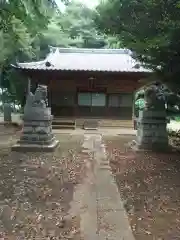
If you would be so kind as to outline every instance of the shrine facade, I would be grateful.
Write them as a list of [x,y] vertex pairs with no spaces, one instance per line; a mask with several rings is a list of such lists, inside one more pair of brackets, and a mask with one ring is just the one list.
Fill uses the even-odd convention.
[[151,74],[150,70],[144,68],[132,58],[130,50],[124,49],[89,49],[67,48],[59,48],[51,47],[49,53],[44,60],[35,62],[18,63],[12,66],[25,76],[25,80],[30,79],[31,83],[31,91],[34,91],[38,83],[48,85],[48,96],[49,104],[52,110],[52,115],[59,117],[71,117],[76,118],[80,117],[97,118],[122,119],[131,119],[134,93],[141,85],[140,80],[145,78]]

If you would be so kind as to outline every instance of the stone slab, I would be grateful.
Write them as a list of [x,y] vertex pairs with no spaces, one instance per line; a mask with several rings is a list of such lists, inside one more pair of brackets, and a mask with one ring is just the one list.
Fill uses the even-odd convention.
[[134,236],[132,235],[132,231],[130,226],[125,212],[120,210],[119,211],[112,209],[114,210],[106,211],[100,211],[98,215],[99,240],[106,240],[104,239],[113,240],[135,240]]
[[84,188],[83,194],[78,197],[82,199],[81,200],[82,204],[80,214],[81,236],[83,240],[98,240],[97,229],[97,210],[96,193],[94,184],[89,183],[85,183]]
[[138,122],[140,124],[149,124],[154,125],[152,124],[157,125],[162,125],[160,124],[164,125],[162,124],[166,125],[168,121],[163,119],[150,119],[144,118],[146,119],[139,119]]
[[12,147],[12,151],[21,152],[53,152],[59,144],[59,142],[60,141],[56,140],[51,143],[52,144],[46,145],[30,144],[18,144],[18,143],[13,146]]
[[83,128],[86,130],[97,130],[98,128],[98,120],[86,120],[84,123]]
[[[93,151],[94,164],[95,164],[93,171],[94,171],[94,179],[96,190],[97,214],[93,214],[91,210],[90,210],[89,214],[94,216],[97,220],[96,228],[98,237],[97,240],[106,240],[104,239],[113,240],[135,240],[130,226],[129,224],[128,217],[123,205],[123,200],[122,200],[115,182],[114,176],[111,172],[110,168],[104,168],[104,166],[108,165],[109,161],[107,157],[106,150],[105,146],[102,143],[102,137],[100,134],[88,135],[90,134],[85,134],[83,147],[85,145],[91,151]],[[86,228],[86,232],[90,237],[91,235],[92,228]],[[85,238],[88,239],[97,239],[95,238]],[[91,221],[95,222],[94,220]]]
[[139,118],[146,118],[161,117],[166,117],[166,111],[162,110],[159,111],[155,110],[149,110],[151,109],[147,110],[141,111],[139,113]]
[[98,128],[85,127],[84,126],[84,130],[98,130]]
[[[142,152],[146,151],[151,152],[164,152],[169,153],[167,152],[172,152],[172,149],[170,145],[165,146],[165,144],[163,144],[163,146],[154,147],[153,145],[153,147],[147,144],[143,145],[141,144],[137,144],[139,143],[135,140],[132,141],[128,144],[133,151],[138,152]],[[156,146],[158,145],[157,143]]]

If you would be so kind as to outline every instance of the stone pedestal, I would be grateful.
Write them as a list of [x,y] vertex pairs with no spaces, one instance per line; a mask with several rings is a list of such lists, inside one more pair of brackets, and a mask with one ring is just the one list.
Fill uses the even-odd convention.
[[4,106],[4,123],[11,123],[12,121],[12,109],[11,104],[7,103],[5,103]]
[[48,152],[53,151],[60,141],[56,140],[52,132],[52,120],[51,109],[49,108],[32,107],[29,109],[25,108],[24,113],[24,123],[23,127],[22,134],[19,141],[12,148],[12,150],[17,151],[43,151]]
[[150,150],[155,150],[153,151],[160,150],[167,150],[169,145],[168,144],[168,135],[166,127],[167,125],[166,113],[163,109],[163,111],[149,110],[145,110],[140,112],[138,122],[137,137],[136,141],[138,150],[139,149]]

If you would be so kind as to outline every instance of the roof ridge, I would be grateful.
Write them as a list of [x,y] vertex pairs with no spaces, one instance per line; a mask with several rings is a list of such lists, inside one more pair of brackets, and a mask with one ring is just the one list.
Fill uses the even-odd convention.
[[61,71],[82,71],[113,72],[151,72],[151,70],[144,68],[137,60],[132,58],[131,51],[126,49],[93,49],[71,48],[64,48],[50,47],[50,51],[44,60],[35,62],[23,63],[17,63],[16,66],[18,68],[25,69]]
[[56,47],[50,46],[50,52],[54,53],[57,52],[58,49],[59,53],[88,53],[105,54],[131,54],[131,51],[130,50],[125,48],[116,49],[100,48],[102,49],[92,48],[74,48],[76,47],[66,48]]

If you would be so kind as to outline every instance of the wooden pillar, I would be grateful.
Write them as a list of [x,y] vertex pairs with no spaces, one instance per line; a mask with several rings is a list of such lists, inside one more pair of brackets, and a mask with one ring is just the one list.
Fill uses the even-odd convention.
[[27,95],[29,95],[31,91],[31,80],[32,79],[28,78],[27,89]]
[[74,94],[74,112],[73,110],[74,116],[73,115],[74,119],[78,116],[78,107],[79,109],[78,100],[78,89],[76,86]]
[[134,93],[133,91],[133,95],[132,108],[132,119],[134,122],[135,116],[135,98],[137,91],[135,91]]
[[22,107],[24,107],[26,103],[27,97],[29,96],[31,89],[31,79],[29,78],[28,77],[27,86],[25,86],[23,97]]
[[52,108],[52,93],[51,80],[48,80],[48,106]]
[[38,82],[34,80],[32,81],[31,79],[30,86],[29,87],[31,92],[34,94],[36,89],[38,85]]

